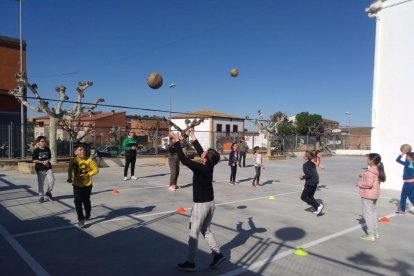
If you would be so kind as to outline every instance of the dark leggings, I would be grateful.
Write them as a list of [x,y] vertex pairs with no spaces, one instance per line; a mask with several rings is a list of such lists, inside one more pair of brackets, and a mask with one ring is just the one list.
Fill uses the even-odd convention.
[[301,196],[301,200],[312,206],[315,210],[317,210],[319,205],[317,201],[315,200],[314,195],[317,188],[316,184],[315,186],[313,186],[305,185]]
[[84,187],[73,186],[73,190],[75,207],[77,214],[78,220],[84,220],[85,218],[82,207],[82,204],[85,210],[85,215],[90,218],[91,208],[91,203],[90,199],[92,187],[92,185]]
[[126,163],[125,161],[124,173],[124,177],[127,177],[128,173],[128,169],[130,164],[131,164],[131,176],[134,176],[135,169],[136,157],[136,152],[134,151],[126,151],[125,153]]
[[237,170],[237,164],[233,165],[235,166],[230,166],[231,168],[230,182],[235,182]]
[[253,185],[255,182],[255,180],[258,185],[260,182],[259,183],[260,179],[261,167],[259,166],[255,166],[255,170],[256,174],[253,180]]

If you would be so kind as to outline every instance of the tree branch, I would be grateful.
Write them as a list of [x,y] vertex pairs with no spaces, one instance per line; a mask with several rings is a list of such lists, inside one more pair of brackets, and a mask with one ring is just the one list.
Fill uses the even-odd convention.
[[61,112],[62,105],[65,101],[69,99],[70,98],[66,96],[66,87],[64,86],[58,86],[60,87],[56,87],[56,92],[60,94],[60,100],[57,105],[56,108],[56,114],[60,114]]

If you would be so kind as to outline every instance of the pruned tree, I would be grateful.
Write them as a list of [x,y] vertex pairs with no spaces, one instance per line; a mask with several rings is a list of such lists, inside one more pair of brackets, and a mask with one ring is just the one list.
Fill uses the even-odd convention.
[[[89,135],[94,133],[95,131],[95,127],[94,123],[90,122],[87,123],[81,120],[81,118],[76,119],[78,120],[63,120],[60,122],[60,126],[63,130],[67,132],[71,140],[78,142],[82,141],[83,139]],[[79,133],[82,132],[81,136]]]
[[259,132],[266,134],[267,138],[267,151],[266,155],[271,157],[271,145],[272,141],[276,140],[278,136],[278,127],[280,123],[284,120],[284,116],[277,118],[277,117],[266,120],[262,119],[264,118],[262,113],[261,110],[258,110],[259,119],[250,119],[248,115],[244,118],[257,126],[259,130]]
[[[79,82],[76,89],[77,91],[77,97],[72,109],[68,110],[63,109],[62,106],[69,98],[66,94],[66,86],[58,86],[55,91],[61,96],[55,108],[50,107],[48,102],[43,99],[39,94],[37,85],[35,83],[31,84],[29,82],[26,74],[19,74],[16,75],[18,87],[16,89],[9,91],[9,94],[13,95],[17,100],[28,108],[36,112],[44,113],[48,115],[50,119],[49,128],[49,140],[51,152],[51,164],[57,164],[57,144],[56,142],[58,123],[63,120],[76,120],[80,117],[85,108],[82,104],[82,100],[85,94],[85,90],[92,86],[93,82],[89,81],[84,83]],[[36,106],[31,104],[26,96],[25,91],[27,87],[30,91],[31,90],[37,103]],[[99,103],[104,102],[104,99],[97,99],[95,103],[87,108],[92,111]]]
[[188,137],[189,137],[187,133],[188,131],[196,126],[202,124],[200,123],[204,122],[205,118],[197,119],[189,120],[191,119],[186,119],[185,121],[186,127],[182,129],[183,128],[181,128],[169,119],[168,119],[164,117],[163,120],[167,122],[170,126],[175,128],[176,130],[180,132],[180,133],[183,138],[183,145],[188,148],[189,146],[188,141]]

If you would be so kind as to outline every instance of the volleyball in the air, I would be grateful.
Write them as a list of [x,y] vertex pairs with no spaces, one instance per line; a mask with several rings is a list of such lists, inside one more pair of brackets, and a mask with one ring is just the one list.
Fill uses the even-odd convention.
[[230,71],[230,75],[233,77],[237,77],[239,73],[238,69],[236,68],[232,68]]
[[401,144],[400,151],[404,153],[411,152],[412,150],[412,149],[411,145],[407,144],[403,144],[402,146]]
[[163,84],[163,80],[162,76],[158,73],[150,73],[147,77],[147,83],[150,88],[155,89],[159,89]]

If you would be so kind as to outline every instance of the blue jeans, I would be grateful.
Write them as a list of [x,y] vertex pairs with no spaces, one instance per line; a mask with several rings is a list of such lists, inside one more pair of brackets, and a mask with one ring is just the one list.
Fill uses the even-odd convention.
[[404,182],[404,183],[401,194],[400,203],[400,210],[404,212],[405,212],[406,208],[406,203],[407,197],[408,197],[414,207],[414,182]]

